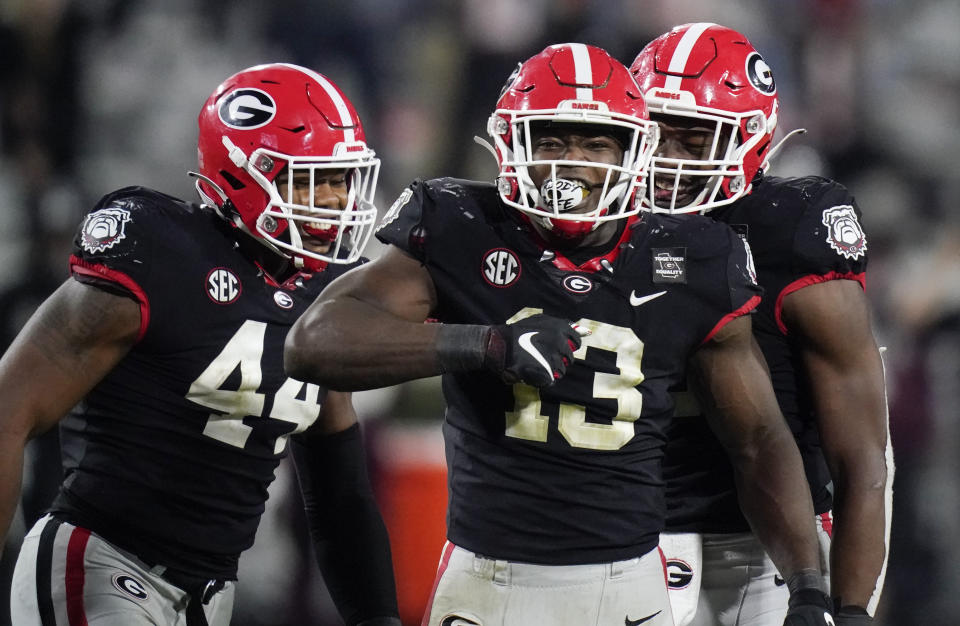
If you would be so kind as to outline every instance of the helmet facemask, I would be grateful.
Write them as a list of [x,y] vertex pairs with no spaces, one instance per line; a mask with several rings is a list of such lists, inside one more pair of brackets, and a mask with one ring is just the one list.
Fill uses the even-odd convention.
[[[562,109],[558,109],[526,111],[497,110],[490,119],[488,129],[500,156],[500,174],[498,189],[504,202],[528,215],[544,228],[562,238],[579,238],[593,231],[603,222],[620,219],[636,214],[640,210],[636,198],[643,196],[646,182],[644,173],[649,164],[658,129],[652,123],[625,115],[600,111],[585,112]],[[533,141],[538,130],[551,126],[559,126],[591,136],[605,135],[616,139],[623,151],[620,163],[562,159],[535,159]],[[585,167],[604,170],[602,181],[592,183],[566,176],[564,169]],[[534,181],[530,169],[535,167],[548,167],[548,174],[539,186]]]
[[[737,114],[698,107],[696,111],[683,110],[666,104],[647,101],[653,119],[661,119],[668,123],[672,120],[681,120],[693,123],[699,128],[710,129],[710,137],[700,158],[675,158],[655,154],[652,160],[644,207],[654,212],[683,213],[703,212],[734,202],[750,191],[752,180],[748,180],[743,159],[758,150],[760,143],[769,138],[770,123],[760,110]],[[670,140],[661,133],[661,141]]]
[[[351,263],[359,258],[376,226],[377,214],[374,199],[380,164],[371,151],[361,143],[353,146],[338,145],[332,157],[296,157],[263,148],[256,149],[241,166],[267,195],[267,203],[255,221],[256,235],[291,256],[297,268],[318,271],[326,263]],[[346,177],[347,197],[343,207],[319,206],[316,200],[316,179],[341,169]],[[294,182],[302,178],[309,179],[308,202],[296,202]],[[329,248],[324,251],[311,250],[304,242],[303,231],[314,241],[329,241]],[[286,185],[278,185],[277,180],[283,171],[287,172]]]

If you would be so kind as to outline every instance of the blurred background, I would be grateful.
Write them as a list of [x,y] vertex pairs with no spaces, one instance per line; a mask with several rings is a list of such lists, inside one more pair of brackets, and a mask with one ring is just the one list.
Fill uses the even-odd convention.
[[[66,278],[70,242],[81,217],[102,195],[121,186],[144,185],[184,198],[195,198],[187,170],[196,168],[196,116],[207,95],[228,75],[259,62],[286,61],[308,66],[331,78],[348,94],[363,118],[369,141],[383,160],[377,205],[385,210],[411,179],[444,175],[490,180],[497,174],[494,159],[471,138],[482,135],[502,84],[515,66],[550,43],[577,41],[602,46],[628,65],[646,42],[680,22],[714,21],[745,32],[775,72],[782,107],[779,137],[797,126],[810,131],[788,142],[772,168],[777,175],[821,174],[839,180],[853,191],[864,213],[871,260],[868,285],[879,343],[886,346],[887,379],[897,468],[891,554],[885,592],[877,620],[879,626],[955,625],[960,609],[960,375],[960,181],[960,3],[956,0],[494,0],[0,0],[0,345],[5,348],[42,299]],[[443,542],[445,491],[440,423],[443,407],[436,378],[357,396],[380,504],[390,528],[404,624],[419,624]],[[234,625],[340,624],[315,570],[294,482],[286,463],[280,469],[255,547],[242,558]],[[48,502],[59,479],[56,440],[49,435],[30,444],[21,508],[0,566],[0,625],[7,614],[9,575],[20,539]]]

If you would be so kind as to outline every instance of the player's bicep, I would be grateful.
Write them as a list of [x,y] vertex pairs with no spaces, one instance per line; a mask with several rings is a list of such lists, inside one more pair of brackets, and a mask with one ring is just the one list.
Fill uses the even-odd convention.
[[409,321],[420,322],[427,318],[436,306],[436,294],[434,284],[427,269],[417,260],[396,246],[388,246],[382,255],[375,260],[355,269],[336,280],[324,290],[321,299],[325,302],[344,302],[351,299]]
[[0,396],[6,400],[4,427],[19,428],[32,434],[46,430],[71,408],[124,357],[135,342],[140,330],[140,308],[136,301],[69,279],[48,298],[34,314],[0,361]]
[[713,431],[728,450],[745,452],[767,433],[773,419],[783,421],[772,389],[766,364],[752,334],[750,317],[745,315],[732,320],[709,341],[701,346],[691,359],[691,383]]
[[784,298],[783,312],[790,333],[797,338],[804,364],[811,382],[820,433],[829,457],[834,457],[844,449],[855,451],[870,443],[876,446],[884,446],[886,436],[884,388],[882,366],[877,345],[871,330],[869,308],[865,295],[858,282],[847,280],[834,280],[802,288]]
[[851,280],[831,280],[807,286],[784,297],[782,307],[782,317],[790,335],[799,338],[806,357],[821,360],[837,369],[843,369],[859,360],[858,350],[876,351],[876,345],[870,329],[870,314],[866,296],[858,282]]

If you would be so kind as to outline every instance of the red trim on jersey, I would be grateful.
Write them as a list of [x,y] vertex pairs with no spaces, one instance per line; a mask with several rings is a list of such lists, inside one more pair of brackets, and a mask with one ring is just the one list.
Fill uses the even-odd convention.
[[80,258],[75,255],[71,255],[70,260],[71,271],[76,274],[104,279],[119,284],[130,292],[139,302],[141,315],[140,328],[135,341],[139,342],[146,333],[150,318],[150,308],[149,301],[144,291],[137,282],[126,274],[109,268],[103,265],[91,263]]
[[455,546],[448,540],[445,544],[440,563],[438,567],[436,578],[430,593],[422,621],[420,626],[428,626],[433,606],[435,595],[441,578],[443,574],[448,566],[450,557]]
[[90,534],[89,530],[77,527],[72,532],[69,539],[66,558],[65,585],[66,607],[69,626],[87,626],[88,624],[85,614],[83,597],[85,573],[84,568],[84,555]]
[[865,282],[865,272],[857,273],[850,272],[844,273],[832,272],[822,275],[808,275],[796,280],[785,287],[778,296],[775,305],[775,319],[778,327],[784,335],[789,335],[788,330],[782,320],[782,303],[784,298],[788,295],[805,287],[815,284],[824,283],[833,280],[854,280],[858,282],[864,290],[866,289]]
[[704,344],[712,338],[721,328],[734,319],[748,313],[757,307],[761,300],[760,296],[755,295],[749,299],[746,303],[736,310],[724,316],[714,327],[701,343]]
[[[623,245],[630,237],[632,225],[640,218],[637,214],[626,218],[626,225],[613,248],[607,253],[589,260],[578,266],[568,259],[561,253],[551,250],[556,255],[552,261],[553,265],[562,271],[575,271],[595,273],[602,269],[601,261],[605,260],[611,263],[619,256]],[[538,243],[543,251],[551,249],[545,240],[534,231]]]
[[833,534],[833,526],[832,513],[828,511],[819,515],[819,516],[823,530],[827,533],[828,536],[832,538]]

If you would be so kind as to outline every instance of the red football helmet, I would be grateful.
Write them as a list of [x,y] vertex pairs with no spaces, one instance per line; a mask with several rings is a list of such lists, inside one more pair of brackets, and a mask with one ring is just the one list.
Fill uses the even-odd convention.
[[[778,118],[779,106],[773,74],[759,53],[743,35],[731,29],[711,23],[693,23],[678,26],[649,43],[634,60],[631,70],[642,90],[652,118],[656,120],[659,115],[679,116],[697,120],[714,131],[709,154],[703,159],[673,159],[654,156],[645,204],[650,210],[684,213],[704,211],[733,202],[751,191],[753,181],[758,171],[767,168]],[[683,206],[677,206],[677,193],[683,183],[689,187],[690,180],[703,187],[698,195]],[[673,191],[669,203],[654,201],[657,188]]]
[[[221,215],[293,260],[297,267],[317,272],[326,263],[348,263],[357,260],[374,229],[378,213],[373,203],[380,163],[366,143],[358,113],[340,89],[327,78],[311,70],[290,64],[269,64],[252,67],[235,74],[222,83],[207,100],[199,116],[197,191],[204,202],[216,207]],[[345,208],[316,205],[313,178],[330,169],[346,170],[347,200]],[[308,172],[311,190],[308,204],[296,203],[292,183],[279,190],[275,180],[285,169],[291,182],[297,172]],[[331,242],[328,251],[320,253],[306,247],[301,230],[316,240]]]
[[[649,120],[641,92],[627,68],[602,49],[585,44],[571,43],[550,46],[520,65],[508,81],[488,122],[487,130],[494,142],[499,168],[498,191],[503,202],[526,214],[557,236],[578,239],[595,229],[601,222],[629,217],[640,211],[638,196],[642,196],[652,152],[657,142],[657,126]],[[622,163],[614,165],[591,162],[591,166],[607,169],[597,208],[585,213],[572,212],[590,191],[571,181],[557,177],[557,167],[566,165],[583,166],[581,161],[533,159],[531,125],[549,122],[607,127],[614,136],[623,137],[624,151]],[[540,190],[531,179],[529,167],[549,165],[551,174]]]

